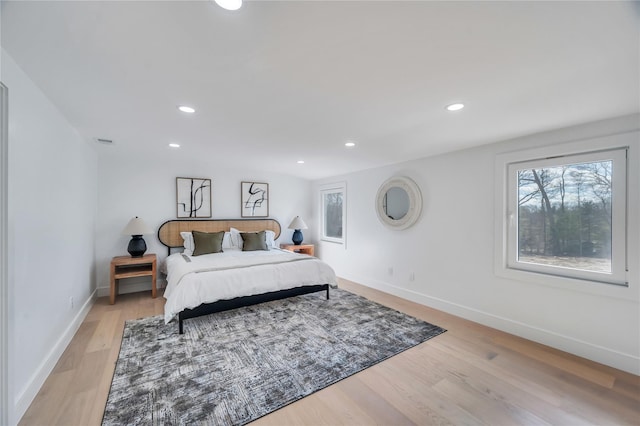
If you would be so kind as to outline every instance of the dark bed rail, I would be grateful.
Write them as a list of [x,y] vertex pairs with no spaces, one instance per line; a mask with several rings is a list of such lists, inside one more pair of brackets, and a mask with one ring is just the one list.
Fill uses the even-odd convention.
[[204,304],[192,309],[186,309],[178,314],[178,318],[179,334],[183,334],[183,324],[184,320],[210,314],[271,301],[322,291],[326,291],[326,299],[328,300],[330,296],[329,291],[329,284],[307,286],[299,287],[261,294],[241,297],[228,300],[223,300],[208,304]]

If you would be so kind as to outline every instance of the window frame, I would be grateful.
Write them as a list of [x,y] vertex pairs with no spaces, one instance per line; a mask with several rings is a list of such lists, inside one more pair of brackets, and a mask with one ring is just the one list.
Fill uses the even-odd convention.
[[[637,142],[637,132],[626,132],[581,140],[576,142],[560,143],[498,154],[495,159],[494,226],[495,231],[494,246],[494,273],[498,277],[552,287],[578,291],[628,300],[632,298],[637,289],[635,284],[630,284],[630,277],[636,278],[637,270],[630,271],[628,259],[633,256],[637,256],[639,252],[634,234],[637,229],[637,223],[629,220],[629,212],[639,207],[638,198],[635,192],[630,192],[629,181],[638,177],[638,170],[629,167],[638,156],[637,147],[632,146]],[[625,190],[623,194],[626,204],[624,210],[618,212],[624,216],[623,248],[624,253],[620,254],[624,263],[624,270],[611,280],[602,280],[600,276],[595,279],[582,276],[570,276],[553,273],[513,268],[509,266],[509,228],[512,217],[509,213],[509,201],[507,196],[509,188],[509,163],[523,163],[536,159],[551,159],[564,156],[570,156],[616,150],[625,150],[627,154],[624,163],[626,170],[624,180]],[[616,242],[612,241],[612,253]],[[612,259],[612,266],[618,259]],[[633,292],[629,291],[633,286]]]
[[[323,185],[319,188],[320,204],[319,202],[320,210],[320,240],[338,244],[346,245],[347,223],[346,207],[347,203],[347,193],[346,182],[338,182],[336,183]],[[326,235],[326,214],[324,200],[324,196],[327,194],[332,194],[335,193],[342,193],[342,237],[338,238],[329,236]]]
[[[574,278],[602,283],[628,286],[626,274],[626,252],[627,240],[626,231],[627,191],[626,187],[627,173],[627,148],[616,148],[557,156],[550,158],[541,158],[509,163],[507,167],[507,215],[509,219],[507,226],[507,268],[570,278]],[[532,263],[518,261],[519,254],[518,235],[518,172],[522,170],[535,169],[546,167],[558,167],[565,165],[609,160],[613,161],[611,204],[611,273],[598,272]]]

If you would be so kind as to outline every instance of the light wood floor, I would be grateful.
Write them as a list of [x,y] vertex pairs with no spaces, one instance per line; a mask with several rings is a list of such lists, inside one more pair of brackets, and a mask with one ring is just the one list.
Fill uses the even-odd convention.
[[[253,423],[257,425],[299,425],[382,424],[386,425],[465,424],[509,425],[521,424],[596,425],[640,424],[640,378],[617,370],[510,335],[341,279],[340,287],[445,328],[448,332],[262,418]],[[99,298],[20,423],[24,425],[96,425],[100,424],[119,350],[124,320],[162,314],[164,298],[151,299],[149,292],[119,296],[116,305],[108,305],[108,298]]]

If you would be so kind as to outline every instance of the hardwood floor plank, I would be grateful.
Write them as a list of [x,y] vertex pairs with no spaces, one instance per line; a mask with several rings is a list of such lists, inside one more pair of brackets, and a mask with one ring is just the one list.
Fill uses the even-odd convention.
[[46,380],[38,394],[21,420],[19,424],[32,425],[43,425],[52,424],[52,419],[57,417],[61,404],[70,399],[67,395],[66,391],[72,387],[75,372],[72,370],[67,370],[56,373],[52,373]]
[[325,393],[325,396],[331,396],[342,399],[346,411],[352,410],[356,407],[372,419],[374,423],[393,425],[413,425],[417,424],[399,410],[376,391],[368,392],[361,392],[364,385],[357,374],[339,383],[338,389],[341,393]]
[[544,388],[562,394],[563,398],[560,408],[571,414],[589,419],[590,422],[601,425],[637,425],[640,417],[640,405],[631,402],[629,398],[623,398],[612,391],[545,363],[529,358],[529,362],[524,362],[527,358],[521,359],[513,357],[497,357],[494,362],[509,371],[519,370],[522,375],[528,380],[534,381]]
[[388,389],[383,395],[398,409],[410,417],[418,424],[436,424],[475,425],[480,423],[479,419],[463,409],[453,401],[442,397],[440,393],[433,390],[433,386],[444,379],[434,381],[432,377],[425,377],[424,373],[427,369],[420,373],[409,371],[388,360],[380,364],[366,374],[362,374],[360,380],[367,384],[368,389],[373,389],[377,392],[381,392],[381,389]]
[[[447,332],[255,421],[255,425],[363,425],[374,424],[423,425],[567,424],[638,425],[640,417],[640,378],[636,376],[532,342],[345,280],[340,280],[341,287],[377,302],[445,328]],[[149,291],[118,296],[116,304],[110,305],[107,297],[98,299],[21,421],[19,425],[100,425],[120,347],[125,320],[163,314],[164,298],[151,299]]]
[[110,349],[112,343],[113,337],[116,332],[116,328],[120,325],[120,313],[116,311],[106,311],[102,316],[93,334],[90,339],[86,349],[87,354],[88,353]]
[[[429,351],[429,356],[441,362],[455,363],[457,367],[457,373],[451,375],[455,381],[482,394],[489,395],[499,401],[509,401],[509,410],[524,413],[524,417],[532,416],[549,424],[576,424],[587,425],[591,423],[585,418],[567,413],[560,408],[563,402],[563,398],[556,398],[551,401],[538,397],[541,388],[533,388],[529,386],[529,381],[524,377],[519,380],[503,380],[505,376],[504,372],[490,368],[491,360],[482,360],[481,368],[478,368],[478,360],[468,357],[462,352],[451,350],[446,347],[434,345],[433,349]],[[536,419],[523,419],[523,423],[530,424],[538,423]]]
[[89,413],[91,409],[91,404],[94,400],[95,394],[95,390],[92,389],[87,391],[74,393],[73,398],[66,398],[58,411],[54,421],[50,424],[65,426],[63,425],[78,425],[89,424]]
[[640,376],[634,376],[630,374],[623,375],[625,376],[618,375],[614,384],[613,391],[617,394],[634,400],[640,405]]
[[455,356],[457,355],[462,357],[477,370],[486,372],[496,377],[501,381],[511,385],[515,386],[549,404],[555,406],[560,406],[564,400],[564,395],[551,388],[541,385],[535,381],[530,381],[526,375],[520,373],[520,370],[512,370],[503,368],[495,362],[491,362],[498,356],[503,357],[508,355],[501,353],[497,353],[489,359],[475,356],[473,351],[468,350],[475,346],[479,346],[482,344],[473,344],[450,335],[450,340],[442,339],[435,341],[429,346],[423,349],[429,358],[433,352],[437,350],[441,350]]
[[[380,407],[376,407],[376,410],[372,410],[371,407],[365,404],[365,407],[359,404],[360,400],[358,395],[353,393],[351,389],[358,388],[359,384],[354,375],[334,385],[331,390],[318,393],[318,399],[328,406],[336,418],[336,422],[343,425],[358,424],[386,424],[411,425],[407,421],[406,417],[396,411],[382,414]],[[393,418],[397,423],[385,421],[378,417],[381,415],[388,419]]]
[[350,412],[346,420],[344,416],[340,416],[330,404],[322,398],[322,394],[327,392],[328,388],[305,398],[304,398],[289,405],[284,408],[269,414],[251,423],[253,425],[273,425],[275,426],[315,424],[337,425],[348,424],[347,421],[352,421],[354,416]]
[[463,380],[450,378],[442,381],[435,385],[434,389],[449,399],[455,399],[460,406],[480,419],[483,424],[492,425],[513,425],[517,424],[536,425],[550,425],[548,423],[527,411],[515,406],[509,402],[498,398],[492,393],[484,393],[473,387]]
[[53,373],[72,370],[81,362],[91,338],[97,328],[99,321],[85,321],[80,326],[72,340],[61,356],[60,361],[56,365],[53,371]]
[[511,349],[520,353],[525,356],[532,358],[556,367],[587,380],[610,389],[613,387],[615,380],[614,376],[606,372],[591,367],[582,362],[576,362],[568,357],[564,354],[560,355],[550,352],[544,347],[538,347],[523,339],[515,338],[511,337],[495,336],[492,341],[498,345]]

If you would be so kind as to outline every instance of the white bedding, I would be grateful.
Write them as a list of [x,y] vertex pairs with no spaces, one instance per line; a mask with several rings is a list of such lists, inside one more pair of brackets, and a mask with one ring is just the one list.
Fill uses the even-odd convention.
[[165,306],[165,322],[169,323],[181,310],[194,308],[203,303],[212,303],[217,301],[310,285],[329,284],[333,286],[337,284],[335,273],[329,265],[314,257],[277,249],[266,251],[243,251],[236,249],[227,249],[222,253],[211,254],[192,257],[177,253],[170,255],[166,260],[168,284],[163,296],[167,299]]

